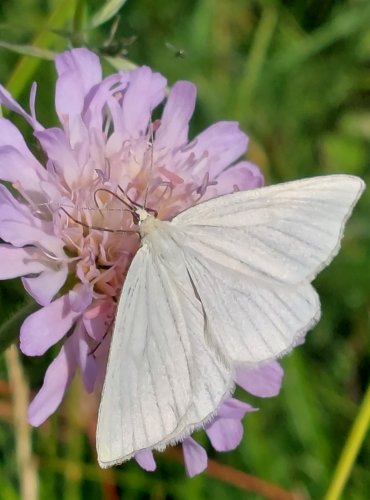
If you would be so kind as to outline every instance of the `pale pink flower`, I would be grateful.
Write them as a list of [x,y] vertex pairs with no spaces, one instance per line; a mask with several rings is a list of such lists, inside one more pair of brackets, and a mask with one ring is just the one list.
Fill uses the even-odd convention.
[[[139,246],[138,235],[122,232],[133,225],[131,215],[116,196],[122,197],[122,190],[135,202],[156,210],[160,219],[170,219],[183,210],[201,201],[230,192],[260,187],[264,183],[259,168],[246,161],[235,163],[246,150],[248,139],[235,122],[217,122],[189,142],[188,135],[189,122],[194,110],[197,89],[191,82],[176,82],[170,91],[160,119],[152,121],[153,110],[164,100],[167,80],[147,67],[117,73],[103,79],[99,58],[87,49],[80,48],[66,52],[56,57],[57,79],[55,101],[60,127],[44,128],[37,120],[35,110],[36,84],[32,87],[29,113],[23,110],[4,88],[0,86],[0,103],[24,117],[32,127],[46,159],[38,160],[27,146],[20,132],[8,119],[0,118],[0,179],[10,182],[19,194],[15,198],[5,186],[0,185],[0,237],[4,242],[0,247],[0,280],[21,276],[25,289],[42,307],[26,319],[20,331],[20,349],[28,356],[41,356],[53,345],[63,340],[59,353],[46,371],[43,386],[30,404],[28,421],[35,426],[42,424],[58,407],[77,370],[81,372],[86,391],[100,390],[104,376],[116,306],[128,267]],[[241,419],[252,407],[233,398],[220,407],[217,417],[205,429],[215,449],[228,450],[238,445],[242,436]],[[260,372],[240,373],[236,382],[250,392],[261,396],[277,394],[283,374],[278,364],[274,363]],[[183,444],[187,471],[191,475],[200,471],[206,463],[206,452],[190,437]],[[138,463],[148,471],[156,467],[151,451],[144,451],[136,456]]]
[[[243,429],[242,420],[247,413],[255,410],[252,406],[234,398],[229,398],[220,407],[216,416],[210,423],[205,426],[205,431],[212,445],[217,451],[222,452],[233,450],[240,444],[243,436]],[[236,383],[251,394],[262,398],[275,396],[279,393],[283,375],[283,370],[276,361],[262,367],[251,370],[238,368],[236,375]],[[187,475],[191,477],[202,472],[206,469],[208,460],[206,450],[190,436],[184,440],[182,444],[185,466]],[[136,460],[140,466],[149,471],[155,470],[156,466],[153,454],[150,450],[144,450],[135,455]]]

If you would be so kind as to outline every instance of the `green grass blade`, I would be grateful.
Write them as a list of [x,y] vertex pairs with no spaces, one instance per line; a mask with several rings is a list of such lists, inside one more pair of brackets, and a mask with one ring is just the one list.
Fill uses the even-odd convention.
[[[57,47],[61,42],[51,30],[63,27],[68,20],[73,17],[75,0],[64,0],[59,2],[39,32],[34,38],[31,45],[43,49],[47,49],[51,47]],[[19,61],[17,65],[6,84],[7,88],[16,99],[22,92],[31,79],[41,62],[41,59],[31,58],[27,56],[23,56]]]
[[96,12],[93,16],[91,20],[91,27],[95,28],[110,20],[110,19],[116,15],[126,2],[126,0],[111,0],[106,2],[104,6]]
[[36,302],[32,301],[27,302],[14,312],[11,317],[0,326],[0,354],[10,345],[17,339],[21,325],[27,316],[28,316],[37,310],[39,306]]
[[30,45],[15,44],[6,42],[7,41],[0,40],[0,47],[4,48],[13,52],[26,56],[34,57],[46,60],[53,60],[55,53],[47,49],[44,49]]
[[370,384],[369,384],[363,401],[344,447],[336,468],[330,485],[325,497],[324,500],[338,500],[341,496],[354,464],[359,451],[368,431],[370,423]]

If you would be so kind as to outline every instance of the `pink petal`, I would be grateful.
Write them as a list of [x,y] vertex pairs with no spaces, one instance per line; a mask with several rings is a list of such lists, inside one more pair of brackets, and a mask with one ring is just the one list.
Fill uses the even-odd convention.
[[29,421],[33,426],[38,426],[56,410],[60,404],[67,389],[70,384],[79,363],[83,376],[86,390],[90,393],[93,389],[96,377],[96,366],[93,362],[93,357],[89,355],[89,350],[88,346],[84,340],[84,330],[81,320],[77,324],[72,334],[65,342],[58,355],[50,365],[45,375],[44,382],[42,387],[30,405],[29,410]]
[[275,396],[279,393],[282,383],[284,371],[276,360],[270,363],[254,369],[242,368],[237,368],[236,373],[236,378],[235,380],[237,384],[250,393],[259,397],[271,397]]
[[55,103],[56,111],[62,124],[66,124],[69,115],[81,114],[83,109],[85,95],[83,87],[72,72],[66,72],[59,77],[56,84]]
[[156,462],[155,462],[153,454],[151,450],[142,450],[138,452],[137,452],[134,457],[136,461],[140,466],[143,469],[147,471],[152,471],[156,470]]
[[217,411],[217,417],[224,418],[233,418],[241,420],[245,415],[245,414],[249,412],[254,411],[254,408],[250,405],[239,400],[234,398],[230,398],[224,402]]
[[0,147],[7,146],[12,146],[20,153],[25,157],[32,158],[33,161],[37,161],[33,156],[26,144],[22,135],[18,129],[8,120],[4,118],[0,118]]
[[95,303],[93,308],[85,310],[83,317],[83,321],[87,332],[90,337],[100,343],[102,339],[106,333],[114,318],[115,306],[112,300],[106,300]]
[[[92,393],[94,390],[98,375],[98,362],[95,358],[91,353],[91,350],[85,340],[84,343],[86,347],[86,354],[85,359],[83,365],[81,356],[81,362],[80,367],[83,379],[84,387],[88,393]],[[82,344],[81,347],[82,350]]]
[[28,207],[18,202],[4,186],[0,185],[0,236],[4,241],[9,242],[18,247],[29,245],[39,246],[48,251],[56,256],[64,257],[64,242],[52,234],[53,228],[52,222],[42,221],[32,215]]
[[161,124],[156,133],[155,142],[155,150],[161,150],[161,148],[172,149],[184,145],[188,137],[189,121],[194,111],[196,96],[196,87],[192,83],[184,81],[179,81],[174,84],[171,90],[164,109],[161,120]]
[[94,355],[92,354],[91,349],[87,341],[87,335],[82,321],[81,320],[77,322],[73,335],[74,335],[76,339],[76,356],[82,375],[85,388],[87,392],[91,393],[94,388],[98,372],[97,362]]
[[[0,217],[3,222],[9,219],[13,219],[16,221],[23,221],[28,223],[32,223],[33,216],[27,206],[18,202],[13,196],[6,188],[6,187],[0,184],[0,204],[1,208]],[[40,226],[41,222],[38,218],[34,222],[36,226]]]
[[76,48],[69,51],[64,52],[56,56],[55,61],[58,77],[67,72],[73,73],[78,83],[82,83],[85,95],[87,95],[91,88],[102,81],[102,70],[99,58],[95,53],[85,48]]
[[45,306],[49,304],[66,281],[68,273],[68,265],[62,265],[56,269],[45,269],[39,276],[32,278],[23,278],[22,281],[23,285],[27,291],[40,305]]
[[86,166],[85,164],[89,157],[90,140],[90,134],[94,132],[98,133],[97,131],[89,130],[83,120],[81,115],[75,115],[69,117],[68,137],[70,146],[74,152],[77,162],[77,164]]
[[97,371],[95,385],[96,389],[101,391],[103,387],[108,359],[110,345],[111,343],[111,337],[108,335],[103,338],[94,351],[94,355],[96,362],[96,369]]
[[208,463],[208,459],[207,454],[204,448],[200,445],[192,438],[188,437],[183,441],[182,446],[184,458],[184,462],[187,475],[190,477],[192,477],[204,471],[207,467]]
[[28,419],[30,424],[37,427],[43,423],[59,406],[63,398],[65,393],[71,382],[77,366],[76,359],[73,351],[75,342],[72,335],[65,343],[57,356],[50,365],[46,372],[43,385],[29,406]]
[[92,52],[84,48],[77,48],[58,55],[55,60],[58,76],[56,87],[56,95],[55,102],[57,113],[62,123],[64,123],[67,117],[81,114],[83,110],[85,98],[93,87],[101,81],[102,73],[100,62],[98,57]]
[[[28,224],[24,221],[10,220],[2,220],[0,215],[1,226],[0,227],[0,237],[5,241],[11,243],[15,246],[20,247],[27,245],[38,245],[56,256],[60,256],[63,255],[63,248],[62,241],[55,237],[47,234],[41,229]],[[0,206],[0,210],[5,207]]]
[[[52,181],[51,182],[47,181],[42,181],[40,184],[41,189],[44,195],[46,200],[50,201],[52,207],[54,202],[55,206],[58,206],[59,201],[60,203],[61,201],[62,195],[61,191],[62,187],[60,185],[56,184]],[[49,164],[50,166],[50,161]]]
[[20,151],[11,145],[0,147],[0,178],[5,181],[8,181],[12,183],[19,183],[26,192],[41,193],[40,184],[41,181],[46,179],[46,171],[29,152]]
[[139,137],[145,133],[154,107],[158,105],[164,97],[164,91],[166,84],[166,79],[157,73],[153,73],[150,68],[144,66],[134,71],[130,72],[130,82],[127,90],[124,96],[123,106],[122,110],[124,127],[129,136],[134,137]]
[[[100,84],[95,87],[94,92],[89,94],[90,101],[85,103],[85,111],[83,115],[83,120],[90,129],[102,130],[104,117],[103,110],[104,106],[106,106],[111,98],[113,93],[125,87],[127,85],[117,85],[121,80],[121,74],[114,74],[105,78]],[[117,100],[113,98],[116,104]]]
[[29,316],[22,325],[20,335],[20,347],[23,353],[30,356],[35,356],[44,354],[49,348],[60,340],[70,329],[81,313],[76,313],[71,309],[68,295],[64,295],[57,299],[50,304]]
[[83,312],[91,303],[93,298],[92,291],[90,285],[76,285],[69,293],[69,301],[71,309],[76,312]]
[[214,448],[218,451],[229,451],[235,449],[240,443],[242,439],[244,430],[241,421],[237,419],[230,419],[216,418],[216,420],[206,428],[206,432]]
[[39,252],[33,248],[16,248],[10,245],[2,244],[4,245],[0,245],[0,279],[10,279],[28,274],[39,273],[47,269],[45,265],[38,260],[37,260],[40,256]]
[[29,100],[29,105],[31,113],[32,118],[35,124],[36,122],[37,124],[36,113],[35,104],[36,104],[37,84],[36,82],[33,82],[31,88],[31,90]]
[[[54,256],[64,256],[62,240],[47,234],[41,229],[33,227],[22,221],[2,220],[0,228],[0,236],[4,241],[12,243],[15,246],[19,247],[27,245],[32,245],[41,247],[48,251],[49,254],[54,254]],[[4,208],[0,206],[1,209]]]
[[200,175],[202,178],[207,171],[211,179],[217,176],[222,171],[238,159],[247,150],[248,139],[246,135],[240,130],[237,122],[232,122],[222,121],[214,124],[198,135],[192,142],[193,146],[188,148],[186,153],[188,156],[190,152],[194,153],[196,158],[200,160],[207,152],[207,155],[202,162],[194,167],[195,171],[194,174]]
[[0,104],[17,113],[23,117],[33,128],[39,130],[43,128],[39,123],[19,105],[8,91],[0,84]]
[[264,178],[258,167],[251,163],[244,161],[233,166],[222,172],[217,178],[217,186],[219,194],[226,194],[238,191],[253,189],[263,186],[264,182]]
[[64,131],[58,128],[51,128],[35,134],[35,135],[40,142],[42,147],[47,154],[49,159],[53,162],[54,167],[60,178],[64,178],[68,185],[72,186],[79,178],[81,174],[81,171],[75,157]]

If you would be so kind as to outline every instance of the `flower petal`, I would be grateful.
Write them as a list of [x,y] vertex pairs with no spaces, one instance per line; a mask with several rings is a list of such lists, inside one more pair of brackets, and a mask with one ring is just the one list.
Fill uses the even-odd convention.
[[206,432],[214,448],[218,451],[229,451],[235,449],[240,443],[242,439],[244,430],[241,421],[237,419],[232,419],[216,418],[214,422],[207,426]]
[[72,186],[79,179],[81,172],[77,161],[65,134],[64,131],[58,128],[51,128],[34,134],[40,142],[42,147],[47,154],[57,172],[59,178],[62,179],[64,178],[69,186]]
[[59,256],[63,255],[63,248],[61,242],[58,238],[47,235],[43,230],[28,225],[22,221],[2,220],[0,228],[0,236],[4,241],[12,243],[15,246],[19,247],[27,245],[37,245],[47,250],[55,256]]
[[32,215],[28,207],[18,202],[4,186],[0,185],[0,236],[4,241],[12,243],[14,246],[21,247],[27,245],[33,245],[48,251],[56,256],[65,257],[63,248],[65,243],[60,239],[53,235],[53,226],[52,222],[46,221],[42,221]]
[[[125,88],[127,83],[118,85],[121,81],[121,74],[114,74],[107,77],[98,85],[94,88],[94,92],[89,94],[90,99],[88,103],[85,102],[85,108],[83,116],[83,119],[89,129],[102,130],[104,118],[103,108],[107,105],[109,105],[108,101],[112,100],[112,94]],[[117,104],[117,99],[113,99]]]
[[10,245],[2,244],[0,247],[0,279],[9,279],[30,274],[43,272],[47,268],[44,263],[43,263],[36,259],[39,257],[39,252],[33,248],[16,248]]
[[49,304],[65,282],[68,274],[68,265],[61,265],[56,269],[45,269],[39,276],[32,278],[23,278],[22,281],[23,285],[27,291],[36,301],[39,305],[45,306]]
[[[36,124],[37,123],[36,114],[36,101],[37,87],[37,83],[35,82],[33,82],[31,88],[29,100],[29,105],[31,113],[32,118],[34,123]],[[43,128],[42,126],[41,129]]]
[[20,335],[20,347],[23,353],[30,356],[35,356],[44,354],[49,348],[60,340],[70,329],[81,313],[77,313],[71,309],[68,295],[64,295],[36,312],[30,315],[22,324]]
[[42,194],[40,187],[40,182],[46,179],[47,174],[45,170],[30,153],[21,152],[13,146],[0,146],[0,178],[5,181],[21,185],[25,192],[38,195]]
[[134,457],[136,461],[140,466],[143,469],[147,471],[152,471],[156,470],[156,462],[155,462],[153,454],[151,450],[142,450],[138,452],[137,452]]
[[260,397],[271,397],[276,396],[279,392],[282,384],[282,380],[284,372],[278,361],[274,361],[263,366],[252,369],[242,368],[237,368],[236,373],[236,383],[253,395]]
[[98,372],[97,362],[94,355],[92,355],[91,349],[88,343],[87,338],[87,334],[82,321],[80,319],[76,325],[73,335],[75,336],[76,340],[76,356],[82,375],[85,388],[87,392],[91,393],[94,388]]
[[99,58],[95,53],[85,48],[76,48],[57,55],[55,59],[55,63],[58,75],[59,76],[68,72],[73,73],[78,83],[81,83],[84,91],[84,95],[87,95],[91,88],[102,81],[102,70]]
[[9,120],[0,117],[0,147],[7,146],[12,146],[25,157],[29,156],[33,158],[34,161],[36,161],[26,144],[22,135],[18,129]]
[[130,82],[127,90],[124,96],[122,111],[123,121],[125,129],[129,136],[137,138],[143,135],[146,131],[151,115],[153,109],[161,102],[164,97],[164,91],[166,84],[166,79],[158,73],[153,73],[149,67],[144,66],[134,71],[130,72]]
[[43,128],[34,118],[21,107],[7,90],[0,84],[0,104],[22,116],[33,128],[39,130]]
[[179,81],[174,84],[171,90],[163,112],[160,125],[156,133],[155,140],[155,147],[157,151],[163,148],[170,150],[185,144],[188,137],[189,121],[194,111],[196,96],[196,87],[192,83],[184,81]]
[[194,153],[196,159],[201,159],[203,156],[203,160],[194,167],[195,171],[194,174],[202,176],[208,172],[210,179],[212,179],[234,162],[247,150],[248,138],[245,133],[240,130],[237,122],[222,121],[214,124],[198,135],[186,149],[186,155],[190,152]]
[[247,413],[256,410],[252,406],[237,399],[234,398],[230,398],[224,402],[217,411],[217,417],[224,418],[235,418],[241,420],[245,415]]
[[71,382],[75,372],[77,364],[74,352],[74,341],[73,336],[67,340],[57,356],[50,365],[46,372],[43,385],[29,406],[28,419],[30,424],[37,427],[43,423],[59,406],[67,389]]
[[192,477],[202,472],[207,468],[208,460],[207,454],[204,448],[200,445],[192,438],[188,437],[182,442],[182,446],[184,458],[184,462],[187,475],[190,477]]
[[258,167],[251,163],[244,161],[234,165],[222,172],[220,174],[217,178],[217,185],[219,194],[227,194],[236,191],[240,191],[257,188],[263,186],[264,182],[264,178]]
[[56,110],[61,122],[64,123],[69,115],[73,116],[82,113],[84,105],[85,98],[91,89],[102,80],[102,72],[100,62],[98,57],[92,52],[84,48],[78,48],[58,55],[55,60],[58,75],[58,79],[56,85],[56,96],[55,100]]
[[76,312],[83,312],[91,303],[93,297],[91,287],[86,284],[84,285],[76,285],[73,289],[69,291],[69,301],[71,309]]
[[56,84],[55,106],[59,119],[62,124],[66,124],[68,119],[69,115],[81,114],[84,106],[84,90],[80,82],[76,82],[75,74],[68,72],[66,72],[59,77]]
[[101,342],[102,338],[106,333],[114,317],[115,306],[112,300],[106,300],[102,301],[98,301],[93,304],[91,308],[87,309],[84,313],[83,318],[84,325],[89,336],[97,342]]

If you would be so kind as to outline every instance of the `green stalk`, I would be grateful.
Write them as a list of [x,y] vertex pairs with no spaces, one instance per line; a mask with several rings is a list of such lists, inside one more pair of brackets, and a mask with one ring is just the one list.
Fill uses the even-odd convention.
[[84,41],[84,35],[83,31],[84,25],[85,1],[86,0],[77,0],[74,14],[73,19],[73,23],[72,42],[73,46],[81,46]]
[[266,59],[267,54],[272,38],[274,34],[278,19],[278,12],[274,6],[267,6],[264,10],[254,36],[253,42],[248,55],[242,79],[239,85],[237,96],[237,107],[234,114],[241,120],[248,114],[255,90],[257,88],[262,69]]
[[370,384],[369,384],[362,403],[347,440],[345,444],[338,462],[337,466],[333,475],[331,483],[323,500],[338,500],[341,496],[354,464],[369,427],[370,421]]
[[[75,0],[60,0],[38,33],[31,42],[31,45],[40,48],[49,48],[59,44],[55,34],[51,31],[63,27],[67,21],[73,17],[75,5]],[[22,56],[19,60],[5,87],[12,93],[13,97],[18,98],[34,74],[41,62],[41,59]]]
[[1,324],[0,329],[0,353],[1,353],[14,342],[19,336],[19,331],[21,326],[23,322],[28,316],[34,312],[40,307],[34,300],[27,302],[14,312],[10,318]]

